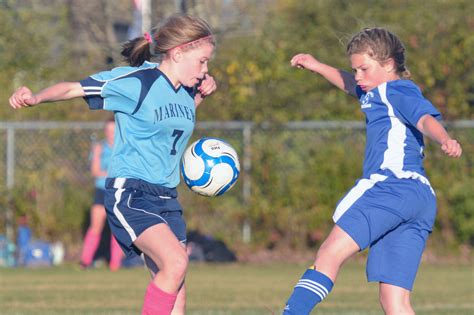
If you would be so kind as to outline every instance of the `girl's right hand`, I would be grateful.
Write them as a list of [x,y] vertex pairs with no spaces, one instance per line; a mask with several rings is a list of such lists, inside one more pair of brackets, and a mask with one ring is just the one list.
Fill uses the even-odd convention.
[[300,53],[294,56],[293,57],[290,62],[292,67],[293,66],[299,68],[307,69],[312,71],[316,71],[319,61],[315,59],[312,55]]
[[13,108],[18,109],[23,107],[27,107],[32,106],[38,104],[38,100],[37,99],[28,87],[23,86],[16,90],[9,99],[10,106]]

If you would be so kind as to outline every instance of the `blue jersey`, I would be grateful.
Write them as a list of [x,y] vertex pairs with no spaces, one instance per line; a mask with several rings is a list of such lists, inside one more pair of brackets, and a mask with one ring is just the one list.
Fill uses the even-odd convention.
[[421,117],[427,114],[431,115],[437,119],[441,119],[441,115],[428,100],[424,98],[419,88],[411,80],[396,80],[384,83],[368,92],[364,92],[358,88],[357,92],[359,96],[362,110],[366,116],[366,148],[363,169],[363,177],[367,178],[380,170],[389,170],[399,178],[420,178],[424,179],[425,173],[423,166],[424,150],[423,134],[415,127]]
[[[101,154],[99,158],[100,162],[100,169],[104,171],[107,171],[109,166],[112,153],[112,148],[108,143],[106,140],[104,140],[100,142],[100,143],[102,150],[101,149]],[[95,186],[100,189],[105,190],[105,181],[107,176],[104,177],[100,176],[95,178]]]
[[180,181],[179,166],[180,158],[193,131],[195,123],[195,112],[194,91],[181,85],[177,90],[166,76],[160,71],[155,63],[146,62],[139,67],[119,67],[112,70],[95,74],[80,82],[85,92],[85,99],[91,109],[103,109],[115,112],[116,125],[114,143],[114,148],[108,171],[108,176],[114,178],[119,177],[141,179],[153,184],[157,184],[171,188],[176,187]]

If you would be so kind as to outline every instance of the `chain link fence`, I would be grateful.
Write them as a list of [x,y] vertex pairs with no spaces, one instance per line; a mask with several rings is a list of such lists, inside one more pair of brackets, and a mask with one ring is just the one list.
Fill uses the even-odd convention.
[[[294,247],[303,240],[310,246],[319,242],[331,224],[330,219],[335,204],[360,175],[365,143],[365,128],[363,122],[341,121],[320,121],[294,122],[278,125],[268,124],[256,125],[250,122],[198,122],[191,142],[205,135],[222,138],[234,146],[240,157],[241,175],[235,187],[223,196],[215,198],[206,198],[190,192],[182,182],[178,189],[189,229],[198,230],[224,240],[244,244],[252,242],[269,247],[281,242]],[[0,176],[4,179],[0,184],[0,233],[14,240],[17,217],[27,215],[36,237],[51,240],[60,240],[66,244],[81,245],[81,227],[91,205],[94,186],[90,171],[90,150],[93,142],[102,139],[103,122],[0,122]],[[463,159],[456,161],[445,157],[433,142],[428,141],[426,166],[433,185],[437,190],[440,208],[438,229],[458,224],[450,213],[460,207],[472,217],[474,210],[468,205],[473,203],[472,169],[474,121],[456,121],[447,126],[464,146]]]

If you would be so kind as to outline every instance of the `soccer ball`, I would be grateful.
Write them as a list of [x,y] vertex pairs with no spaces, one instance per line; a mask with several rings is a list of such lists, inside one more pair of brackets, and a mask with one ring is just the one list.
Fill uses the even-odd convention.
[[240,173],[240,166],[237,153],[231,145],[221,139],[206,137],[198,140],[191,144],[186,150],[183,155],[181,163],[181,169],[184,180],[187,186],[193,191],[201,195],[208,196],[217,196],[221,195],[230,189],[236,182]]

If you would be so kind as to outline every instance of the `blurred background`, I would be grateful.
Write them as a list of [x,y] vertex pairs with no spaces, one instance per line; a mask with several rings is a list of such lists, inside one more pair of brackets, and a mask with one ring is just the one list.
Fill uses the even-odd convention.
[[216,34],[217,48],[209,67],[218,84],[218,90],[199,108],[194,139],[204,136],[218,136],[231,143],[239,153],[242,171],[238,184],[222,197],[208,198],[191,193],[182,183],[179,191],[189,229],[225,243],[241,261],[273,258],[289,261],[297,256],[287,254],[314,252],[332,225],[332,213],[337,202],[360,175],[364,151],[364,120],[357,101],[347,96],[316,75],[290,67],[289,61],[295,53],[309,52],[322,61],[350,71],[349,63],[345,54],[345,42],[363,27],[383,26],[397,34],[407,47],[408,68],[428,99],[442,112],[448,131],[463,144],[464,154],[460,160],[446,158],[435,143],[427,141],[425,166],[438,198],[438,218],[424,259],[471,261],[474,242],[474,18],[474,2],[469,0],[393,1],[299,0],[94,0],[0,0],[0,100],[0,228],[3,265],[15,264],[7,256],[7,242],[15,243],[20,226],[28,224],[34,237],[50,244],[60,243],[65,260],[78,261],[84,232],[94,189],[89,157],[91,145],[102,138],[103,123],[111,114],[101,111],[89,111],[84,101],[77,100],[18,111],[10,110],[7,97],[19,86],[25,85],[35,91],[59,81],[77,81],[102,70],[122,65],[120,56],[121,44],[129,38],[140,36],[172,13],[183,12],[199,16],[209,21]]

